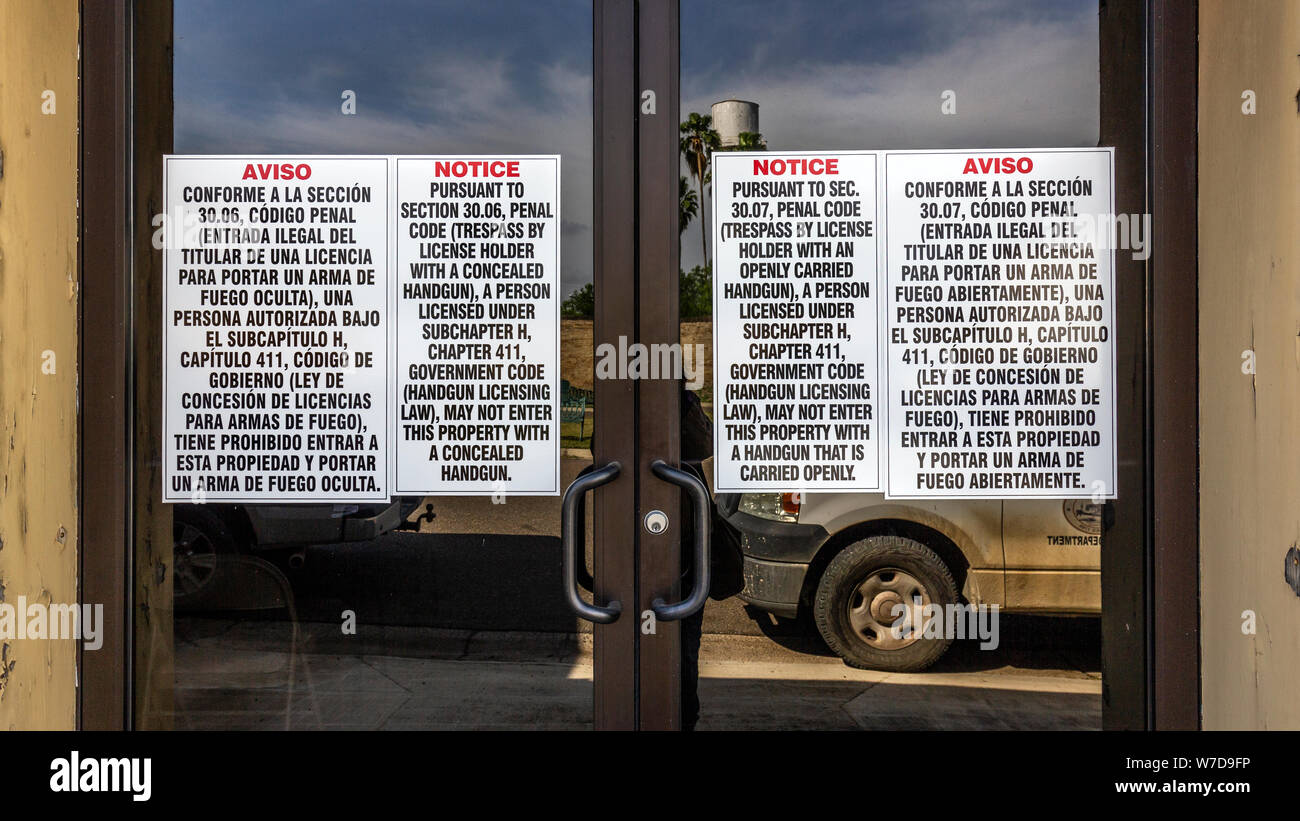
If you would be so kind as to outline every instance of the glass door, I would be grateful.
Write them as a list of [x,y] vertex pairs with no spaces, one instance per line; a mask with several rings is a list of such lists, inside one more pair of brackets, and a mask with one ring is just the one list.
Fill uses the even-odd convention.
[[[371,162],[388,206],[376,241],[394,285],[372,310],[394,316],[394,334],[345,329],[315,338],[323,348],[357,338],[347,362],[298,375],[285,393],[347,387],[391,371],[383,420],[397,467],[372,473],[378,498],[251,498],[218,481],[170,485],[197,447],[257,414],[171,414],[189,426],[163,444],[174,559],[135,569],[174,608],[155,607],[137,658],[137,726],[192,728],[1065,728],[1101,725],[1101,534],[1114,493],[1114,387],[1097,380],[1114,362],[1109,270],[1099,258],[1045,260],[1039,291],[1019,287],[1021,262],[927,265],[945,231],[967,254],[1078,253],[1078,216],[1114,217],[1097,186],[1109,161],[1100,80],[1106,42],[1096,2],[1004,3],[975,13],[962,3],[643,2],[236,4],[175,0],[170,163],[232,160],[247,173],[233,186],[171,176],[178,197],[197,196],[198,230],[251,230],[252,207],[339,269],[374,264],[346,260],[362,207],[320,201],[300,226],[295,204],[234,201],[262,190],[310,189],[311,162]],[[246,310],[239,300],[306,301],[357,318],[375,279],[335,271],[301,287],[250,280],[245,262],[213,257],[187,278],[161,257],[151,260],[166,283],[164,325],[198,335],[136,363],[137,377],[162,381],[165,402],[184,402],[170,357],[201,353],[208,385],[253,385],[281,360],[224,358],[211,341],[264,339],[221,324]],[[949,323],[945,299],[890,314],[896,299],[929,299],[948,285],[1068,294],[1076,311],[1047,331],[1068,336],[1013,344],[1028,307],[1015,296]],[[1043,197],[943,181],[919,151],[971,161],[972,174],[1019,174],[1066,190]],[[925,363],[903,343],[949,334],[949,324],[990,334],[1046,368],[982,361],[993,347],[951,341]],[[290,488],[358,471],[328,449],[344,439],[318,438],[299,452],[304,468],[268,468]],[[906,244],[882,212],[892,180],[918,194]],[[227,449],[239,465],[274,456],[256,430]],[[944,414],[954,402],[982,439],[965,446]],[[895,397],[887,376],[904,365],[916,391]],[[355,168],[317,192],[358,191]],[[356,424],[365,414],[318,414],[313,424]],[[986,493],[951,493],[955,482],[989,482]],[[1008,220],[1017,207],[1060,210]],[[308,457],[342,467],[312,474]],[[1067,370],[1055,357],[1095,357]],[[1044,493],[1001,493],[1013,481]],[[523,465],[541,484],[515,484]],[[1044,385],[1011,384],[1030,370]]]
[[[643,688],[681,694],[682,725],[703,729],[1100,728],[1102,708],[1100,629],[1102,509],[1113,492],[1113,463],[1100,485],[1052,489],[1046,476],[997,479],[1045,488],[1035,494],[936,490],[922,482],[984,482],[981,464],[1034,465],[1077,457],[1012,439],[1014,408],[1043,423],[1042,441],[1092,441],[1093,430],[1071,393],[1017,385],[1006,358],[981,366],[995,346],[952,338],[919,376],[903,341],[940,338],[951,307],[948,285],[1018,282],[1023,265],[921,265],[936,248],[957,250],[985,263],[1050,222],[1027,213],[1021,225],[996,227],[992,211],[1042,207],[1044,200],[989,187],[974,196],[959,185],[919,184],[954,158],[1012,156],[1027,179],[1032,156],[1043,166],[1073,149],[1105,186],[1108,153],[1100,149],[1099,8],[1095,1],[992,4],[756,0],[723,4],[682,0],[679,17],[648,4],[666,17],[657,36],[642,28],[641,66],[653,72],[660,52],[679,55],[678,155],[641,180],[659,194],[652,206],[679,212],[677,236],[658,236],[661,268],[671,259],[679,279],[676,340],[702,351],[701,377],[687,382],[685,397],[711,421],[716,518],[712,535],[712,596],[702,613],[682,623],[680,681],[663,665],[641,665]],[[1063,237],[1085,213],[1112,211],[1105,198],[1084,201],[1081,189],[1052,198],[1065,215],[1046,245],[1090,249]],[[1000,311],[952,320],[1009,334],[1030,297],[990,296]],[[937,396],[928,411],[963,412],[960,421],[931,423],[910,401]],[[1054,342],[1008,355],[1063,362]],[[1054,268],[1072,286],[1091,282],[1087,264]],[[1113,398],[1104,368],[1094,372],[1108,419]],[[917,457],[943,456],[942,470],[909,471]],[[1037,375],[1064,388],[1065,372],[1044,367]],[[965,453],[958,431],[981,436]],[[687,412],[682,409],[680,448],[687,449]],[[641,553],[643,573],[653,573],[656,559]],[[893,384],[905,370],[914,392]],[[921,199],[913,226],[905,208]],[[1112,308],[1089,302],[1095,318]],[[915,289],[895,289],[915,273]]]
[[[175,0],[172,153],[198,163],[222,156],[246,172],[236,181],[182,183],[178,157],[167,160],[174,197],[195,205],[198,231],[232,230],[246,245],[298,234],[310,277],[283,270],[303,259],[258,259],[259,270],[229,255],[169,261],[163,334],[183,340],[190,321],[203,324],[208,353],[246,341],[254,305],[281,306],[304,294],[312,309],[354,319],[372,315],[352,305],[373,297],[376,318],[385,304],[374,278],[375,258],[357,259],[341,250],[377,219],[375,248],[396,256],[393,316],[408,321],[401,341],[355,334],[342,364],[298,358],[232,355],[190,387],[174,346],[135,367],[148,380],[166,369],[167,402],[203,401],[211,386],[242,385],[253,395],[268,378],[296,404],[319,379],[337,385],[364,383],[387,353],[395,400],[386,407],[393,448],[416,468],[371,469],[369,490],[391,488],[385,498],[336,501],[250,500],[222,481],[186,475],[163,479],[175,544],[160,589],[171,601],[155,608],[155,640],[138,652],[137,683],[151,694],[138,703],[137,726],[185,729],[573,729],[635,725],[634,613],[618,614],[618,599],[632,603],[632,454],[621,452],[635,427],[630,378],[616,371],[597,380],[601,342],[634,339],[632,241],[630,128],[608,95],[632,77],[630,5],[554,0],[532,3],[216,3]],[[341,440],[290,429],[301,467],[273,465],[294,444],[240,429],[231,446],[286,488],[331,487],[355,468],[327,450]],[[168,412],[168,474],[201,460],[194,450],[256,420],[247,413],[188,414]],[[590,523],[575,490],[562,534],[562,491],[582,475],[586,486],[619,480],[592,496]],[[296,186],[310,197],[344,191],[313,208],[265,201]],[[348,414],[306,415],[307,425],[348,425]],[[270,315],[270,331],[285,332],[296,320],[284,310]],[[357,170],[376,157],[377,170],[363,196]],[[517,472],[526,468],[544,478],[515,493]],[[602,466],[623,459],[624,474],[593,471],[593,447]],[[326,349],[352,332],[342,327],[316,338]],[[363,165],[329,166],[326,156],[353,158]],[[202,303],[181,318],[179,302],[190,297]],[[527,171],[541,156],[553,178]],[[311,470],[317,455],[337,468]],[[385,216],[381,188],[394,190]],[[353,433],[378,434],[382,421]]]

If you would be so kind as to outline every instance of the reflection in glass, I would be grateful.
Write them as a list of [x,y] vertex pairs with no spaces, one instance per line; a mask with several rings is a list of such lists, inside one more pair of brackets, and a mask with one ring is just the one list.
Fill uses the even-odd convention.
[[[906,601],[1026,602],[1026,591],[1038,591],[1043,612],[1096,612],[1100,605],[1099,549],[1047,550],[1048,534],[1081,532],[1063,516],[1059,500],[941,500],[918,505],[864,493],[798,493],[719,495],[724,518],[745,530],[747,604],[736,598],[707,605],[701,654],[700,729],[961,729],[1098,728],[1101,716],[1099,630],[1096,620],[1008,614],[1001,619],[1001,644],[986,652],[976,642],[958,641],[924,675],[896,676],[936,661],[921,644],[899,645],[882,628]],[[1097,0],[882,0],[866,3],[855,0],[681,0],[681,157],[680,170],[682,341],[701,341],[712,351],[713,325],[709,312],[686,309],[689,293],[711,294],[712,208],[709,161],[717,150],[787,151],[1096,146],[1100,131],[1099,30]],[[700,395],[712,414],[711,390]]]
[[[391,505],[175,505],[175,727],[180,728],[341,728],[418,727],[582,728],[591,726],[591,643],[561,598],[557,497],[396,498]],[[564,485],[591,460],[582,456],[592,431],[590,333],[592,262],[592,15],[585,0],[426,2],[176,0],[174,18],[174,153],[198,154],[559,154],[563,157],[561,299],[586,287],[578,317],[562,327],[562,377],[571,388],[576,410],[562,426],[562,444],[576,455],[561,460]]]

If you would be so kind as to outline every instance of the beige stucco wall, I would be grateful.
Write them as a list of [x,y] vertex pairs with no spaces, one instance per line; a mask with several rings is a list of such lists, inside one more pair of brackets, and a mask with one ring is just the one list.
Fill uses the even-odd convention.
[[[1201,597],[1203,724],[1207,728],[1300,728],[1300,703],[1294,686],[1300,677],[1300,599],[1283,580],[1283,560],[1288,547],[1300,541],[1300,125],[1296,97],[1300,82],[1300,2],[1202,0],[1200,7],[1199,173],[1199,326],[1201,466]],[[1255,92],[1256,114],[1244,115],[1242,93]],[[1243,351],[1254,350],[1256,374],[1243,373]],[[1255,635],[1243,633],[1244,610],[1256,614]]]
[[[77,595],[77,295],[78,21],[76,0],[6,0],[0,4],[0,152],[4,153],[0,188],[0,470],[0,596],[15,607],[21,595],[30,603],[74,603]],[[76,719],[76,647],[73,641],[0,640],[0,728],[74,728]],[[53,91],[53,113],[43,113],[46,91]]]

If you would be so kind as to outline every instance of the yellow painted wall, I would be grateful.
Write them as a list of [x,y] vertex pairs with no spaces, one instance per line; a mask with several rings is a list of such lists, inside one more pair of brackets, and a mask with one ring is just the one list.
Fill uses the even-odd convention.
[[[4,602],[74,603],[77,595],[77,327],[78,6],[75,0],[5,0],[0,5],[0,151],[4,156],[0,187],[0,470],[0,590]],[[71,729],[76,723],[76,644],[72,641],[0,640],[0,727]]]
[[[1283,560],[1288,547],[1300,541],[1300,122],[1296,98],[1300,78],[1300,2],[1200,0],[1199,177],[1199,326],[1201,469],[1201,600],[1203,725],[1207,728],[1300,729],[1300,700],[1295,697],[1300,675],[1300,599],[1283,580]],[[1243,91],[1255,92],[1256,114],[1243,114]],[[1255,374],[1243,373],[1243,351],[1255,351]],[[1243,633],[1243,611],[1255,612],[1256,633]]]

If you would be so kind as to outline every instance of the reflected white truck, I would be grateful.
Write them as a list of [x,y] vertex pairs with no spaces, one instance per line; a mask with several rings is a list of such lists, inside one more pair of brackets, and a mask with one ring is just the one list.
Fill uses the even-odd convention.
[[853,667],[901,672],[920,671],[936,662],[952,643],[952,638],[928,638],[894,628],[902,612],[911,624],[916,624],[909,610],[919,598],[924,605],[996,605],[1002,613],[1093,615],[1100,614],[1100,536],[1104,506],[1083,500],[896,500],[876,494],[830,492],[718,494],[719,513],[743,534],[745,588],[740,598],[757,607],[784,617],[811,616],[829,647]]

